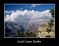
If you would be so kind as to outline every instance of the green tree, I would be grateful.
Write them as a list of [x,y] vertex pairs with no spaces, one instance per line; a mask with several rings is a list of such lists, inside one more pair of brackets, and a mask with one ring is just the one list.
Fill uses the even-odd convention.
[[25,37],[24,32],[20,32],[17,37]]
[[30,31],[30,35],[29,33],[30,37],[35,37],[36,35],[31,32]]
[[28,37],[29,37],[29,33],[30,32],[26,31],[25,36]]
[[[53,22],[55,21],[51,19],[48,23],[48,27],[50,27],[45,30],[48,32],[50,32],[51,31],[53,26],[54,26]],[[50,12],[53,18],[55,17],[54,13],[55,15],[54,10],[54,8],[53,8],[49,10],[51,11]]]
[[26,31],[24,35],[24,32],[20,32],[17,36],[18,37],[35,37],[36,35],[34,33]]
[[48,32],[48,34],[51,30],[51,28],[49,29],[50,28],[46,28],[46,32]]
[[55,17],[54,8],[53,8],[49,10],[51,11],[50,12],[53,18]]
[[48,23],[48,25],[51,29],[54,24],[52,23],[55,22],[51,19]]
[[27,37],[35,37],[36,35],[34,33],[30,32],[27,31],[25,35]]

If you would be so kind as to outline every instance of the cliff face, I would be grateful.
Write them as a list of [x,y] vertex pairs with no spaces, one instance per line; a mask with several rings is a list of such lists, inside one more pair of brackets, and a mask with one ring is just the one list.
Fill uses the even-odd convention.
[[5,22],[4,29],[5,29],[5,33],[6,35],[4,36],[9,37],[13,37],[17,36],[20,32],[26,32],[26,31],[35,33],[37,30],[37,25],[40,25],[36,23],[24,24],[23,25],[18,23],[10,22]]
[[47,33],[49,32],[46,32],[46,28],[48,28],[48,22],[43,22],[38,28],[37,38],[45,38],[49,36],[49,38],[54,38],[55,36],[55,31],[54,33],[55,27],[55,23],[54,21],[54,26],[52,28],[51,32]]
[[45,31],[48,26],[48,23],[47,25],[48,22],[44,22],[38,27],[38,31],[42,31],[40,32],[44,31],[45,33]]

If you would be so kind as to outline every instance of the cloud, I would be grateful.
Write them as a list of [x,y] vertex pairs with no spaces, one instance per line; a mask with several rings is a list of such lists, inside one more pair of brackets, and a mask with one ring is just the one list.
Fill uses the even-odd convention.
[[13,12],[15,11],[4,11],[4,16],[9,15]]
[[42,5],[40,4],[32,4],[30,7],[30,8],[35,7],[39,5]]
[[15,11],[4,11],[5,14],[9,14]]
[[37,11],[31,10],[32,11],[26,10],[23,11],[19,10],[15,12],[13,12],[9,15],[6,15],[6,17],[4,17],[4,21],[8,21],[19,22],[23,23],[24,21],[24,23],[27,22],[38,22],[43,21],[41,22],[45,21],[49,21],[52,17],[49,11],[51,10],[47,10],[40,12],[41,11]]
[[15,11],[5,11],[3,12],[10,13]]

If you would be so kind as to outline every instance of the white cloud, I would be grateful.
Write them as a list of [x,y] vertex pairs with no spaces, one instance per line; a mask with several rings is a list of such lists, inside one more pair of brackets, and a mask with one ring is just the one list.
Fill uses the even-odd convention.
[[39,5],[42,5],[40,4],[32,4],[30,7],[30,8],[35,7]]
[[49,11],[50,10],[41,11],[43,12],[38,11],[30,10],[32,11],[26,10],[23,11],[19,10],[15,12],[10,13],[12,14],[10,15],[5,15],[7,16],[3,19],[6,21],[7,21],[20,22],[36,22],[45,21],[49,21],[52,17]]
[[8,14],[13,12],[15,11],[5,11],[3,12]]
[[15,11],[4,11],[4,16],[11,14],[11,13]]
[[15,11],[3,11],[8,14],[13,12]]

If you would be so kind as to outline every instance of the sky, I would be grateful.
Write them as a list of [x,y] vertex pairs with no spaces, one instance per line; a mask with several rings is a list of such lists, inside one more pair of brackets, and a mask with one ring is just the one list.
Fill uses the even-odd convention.
[[5,10],[8,10],[6,11],[11,10],[20,10],[18,9],[26,10],[24,9],[30,10],[41,11],[49,9],[54,8],[54,4],[5,4]]
[[9,21],[20,22],[21,20],[24,21],[34,22],[37,21],[35,22],[45,21],[49,21],[52,17],[50,12],[49,12],[51,8],[54,8],[54,4],[4,4],[4,21]]

